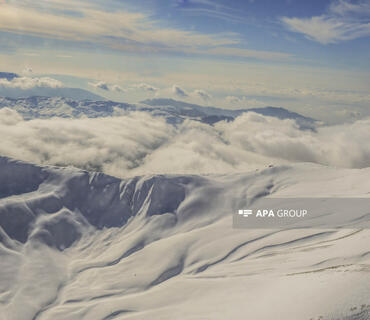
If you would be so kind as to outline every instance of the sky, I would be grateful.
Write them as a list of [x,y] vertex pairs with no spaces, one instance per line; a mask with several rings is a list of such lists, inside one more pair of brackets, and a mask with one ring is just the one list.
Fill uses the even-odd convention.
[[233,108],[263,107],[268,105],[282,107],[321,119],[353,119],[369,115],[370,97],[369,87],[370,79],[370,0],[272,0],[95,0],[91,1],[79,0],[0,0],[0,70],[18,73],[25,77],[49,77],[64,86],[84,88],[109,99],[128,102],[136,102],[149,98],[167,97],[199,104]]

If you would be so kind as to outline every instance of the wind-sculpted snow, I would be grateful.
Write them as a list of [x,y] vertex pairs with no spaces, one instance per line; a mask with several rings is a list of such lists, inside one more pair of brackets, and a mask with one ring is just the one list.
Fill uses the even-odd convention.
[[43,167],[0,157],[1,199],[0,204],[0,319],[23,320],[137,319],[277,319],[297,320],[303,319],[367,320],[369,315],[370,277],[369,230],[348,228],[332,229],[233,229],[231,213],[254,201],[261,201],[270,196],[333,196],[368,197],[369,169],[333,169],[308,164],[275,167],[244,174],[198,176],[194,175],[149,175],[122,180],[100,173],[94,173],[71,168]]
[[[145,204],[146,208],[146,215],[159,214],[175,211],[185,197],[185,185],[190,182],[188,178],[178,177],[167,178],[160,176],[141,178],[133,178],[125,181],[99,173],[90,173],[73,169],[42,168],[21,162],[0,158],[1,195],[3,199],[0,208],[0,225],[11,238],[21,242],[26,242],[29,235],[36,236],[31,230],[40,216],[55,214],[54,218],[42,218],[42,226],[45,226],[48,236],[61,236],[65,234],[64,230],[77,229],[73,231],[77,236],[78,225],[74,223],[78,220],[81,225],[88,224],[100,229],[107,227],[121,227],[126,224],[130,217],[136,216]],[[20,205],[17,197],[5,199],[10,196],[15,196],[25,194]],[[146,202],[150,195],[150,202]],[[71,237],[66,233],[67,238]]]

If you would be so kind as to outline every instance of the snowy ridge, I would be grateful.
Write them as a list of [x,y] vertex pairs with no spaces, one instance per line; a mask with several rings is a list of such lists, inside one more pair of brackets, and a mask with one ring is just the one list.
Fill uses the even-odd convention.
[[45,119],[54,117],[69,118],[74,118],[87,117],[92,118],[113,116],[116,112],[123,111],[134,107],[124,103],[118,103],[110,101],[98,101],[83,100],[81,101],[69,98],[57,97],[33,96],[31,97],[14,99],[8,98],[0,98],[0,108],[8,107],[18,112],[23,118],[28,120],[33,119]]
[[[165,175],[136,177],[122,180],[99,173],[92,173],[72,168],[42,167],[6,158],[0,158],[0,269],[0,318],[17,320],[34,319],[170,319],[189,319],[273,319],[277,313],[284,319],[308,319],[322,316],[326,319],[368,319],[369,311],[370,255],[368,245],[370,238],[369,230],[353,229],[331,230],[320,229],[282,230],[242,230],[231,228],[231,213],[253,200],[260,200],[272,194],[283,196],[291,195],[326,196],[352,195],[367,196],[370,170],[331,169],[308,164],[270,168],[252,173],[214,176],[187,176]],[[260,308],[266,304],[270,308]]]
[[196,120],[210,125],[223,120],[232,121],[243,113],[252,112],[281,119],[294,119],[300,127],[304,129],[310,129],[314,128],[316,124],[315,120],[287,110],[282,108],[269,107],[252,109],[230,110],[212,107],[205,107],[174,100],[170,99],[155,99],[143,101],[141,104],[130,104],[111,101],[102,101],[78,100],[62,97],[54,97],[32,96],[27,98],[9,99],[11,98],[0,98],[0,109],[5,107],[10,108],[18,112],[25,119],[45,119],[54,117],[71,118],[78,118],[85,117],[92,118],[118,116],[124,114],[129,111],[138,111],[147,112],[154,116],[164,117],[168,123],[177,124],[182,122],[186,119]]

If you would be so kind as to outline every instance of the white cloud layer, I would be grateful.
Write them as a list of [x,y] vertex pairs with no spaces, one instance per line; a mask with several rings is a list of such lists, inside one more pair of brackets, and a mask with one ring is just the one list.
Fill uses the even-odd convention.
[[354,168],[369,167],[370,161],[370,120],[363,120],[350,124],[318,128],[318,132],[300,131],[292,120],[281,120],[250,113],[241,116],[231,123],[221,122],[212,127],[195,121],[186,121],[176,128],[168,124],[161,118],[154,118],[145,113],[137,112],[118,117],[94,119],[53,119],[24,121],[15,111],[5,108],[0,111],[0,136],[7,138],[0,141],[0,154],[37,163],[59,165],[71,165],[85,169],[102,171],[119,177],[155,173],[219,173],[247,171],[265,166],[271,163],[278,164],[289,162],[312,162],[327,165]]
[[365,0],[355,3],[344,0],[340,0],[338,1],[334,1],[330,6],[326,14],[309,18],[283,17],[282,20],[285,25],[292,31],[304,34],[309,39],[325,44],[334,43],[342,41],[350,40],[370,35],[370,25],[369,21],[370,17],[370,0]]
[[4,79],[0,79],[0,87],[8,88],[21,89],[25,90],[29,89],[38,88],[59,88],[63,87],[63,83],[61,81],[48,77],[16,77],[11,80]]

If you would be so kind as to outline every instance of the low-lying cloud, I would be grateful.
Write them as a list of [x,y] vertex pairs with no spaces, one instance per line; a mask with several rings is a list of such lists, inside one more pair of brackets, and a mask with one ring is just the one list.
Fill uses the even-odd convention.
[[349,124],[318,128],[317,132],[300,130],[293,120],[281,120],[252,113],[243,114],[233,122],[219,122],[214,127],[195,121],[187,120],[176,128],[159,117],[154,117],[144,112],[135,112],[117,117],[90,119],[63,119],[59,118],[25,121],[13,110],[5,108],[0,110],[0,135],[5,138],[0,141],[0,155],[7,156],[36,163],[66,166],[70,165],[89,170],[96,170],[121,177],[157,173],[222,173],[247,171],[273,164],[297,162],[311,162],[326,165],[353,168],[370,167],[370,161],[370,120],[362,120]]
[[89,82],[89,85],[97,89],[101,89],[106,91],[110,91],[110,89],[107,83],[102,81],[100,81],[96,83]]
[[112,86],[111,89],[112,91],[117,92],[122,92],[120,93],[125,92],[127,91],[125,90],[120,86],[116,84]]
[[63,87],[63,83],[61,81],[48,77],[14,77],[14,78],[10,80],[4,79],[6,78],[0,79],[0,87],[6,88],[19,89],[26,90],[36,88],[59,88]]
[[158,88],[155,87],[149,84],[143,83],[139,83],[141,84],[137,84],[132,87],[135,88],[143,90],[149,92],[154,93],[158,91]]
[[100,89],[106,91],[116,92],[121,93],[126,91],[120,86],[116,84],[108,84],[107,82],[101,81],[97,81],[99,82],[89,82],[88,84],[96,89]]

